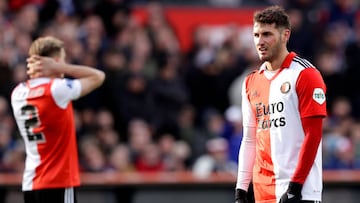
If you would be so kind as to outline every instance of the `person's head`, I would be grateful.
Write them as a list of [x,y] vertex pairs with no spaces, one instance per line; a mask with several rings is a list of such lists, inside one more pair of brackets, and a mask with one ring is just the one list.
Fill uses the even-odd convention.
[[[37,55],[45,57],[49,57],[53,59],[57,62],[61,62],[61,63],[65,62],[65,56],[66,56],[63,42],[57,38],[51,36],[47,36],[45,37],[41,37],[34,40],[29,49],[28,53],[30,57],[34,55]],[[47,77],[63,77],[63,74],[54,74],[52,75],[47,75]],[[30,74],[32,73],[28,73],[31,78],[35,77],[37,76]]]
[[288,15],[282,7],[278,6],[271,6],[259,11],[255,12],[253,20],[254,22],[253,29],[253,33],[254,41],[260,60],[265,61],[271,62],[277,59],[279,55],[287,51],[286,45],[289,39],[290,35],[290,28],[291,30],[290,20]]
[[123,171],[121,172],[129,171],[133,169],[133,164],[131,158],[131,154],[129,146],[125,144],[117,144],[113,149],[108,157],[110,166],[114,169],[118,171]]
[[65,54],[64,43],[60,40],[54,37],[50,36],[45,36],[47,37],[41,37],[36,39],[31,45],[28,52],[29,56],[36,55],[50,57],[56,60],[57,61],[64,61],[65,59]]

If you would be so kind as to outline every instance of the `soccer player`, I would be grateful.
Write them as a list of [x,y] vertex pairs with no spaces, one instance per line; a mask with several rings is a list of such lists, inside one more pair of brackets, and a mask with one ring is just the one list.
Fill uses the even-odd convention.
[[244,136],[239,153],[238,173],[235,197],[237,203],[249,202],[246,197],[249,184],[252,180],[254,192],[255,201],[261,203],[292,203],[309,202],[316,203],[321,201],[322,191],[322,153],[321,149],[322,121],[326,114],[326,88],[320,73],[310,62],[287,49],[287,43],[290,37],[291,29],[288,15],[281,6],[271,6],[254,13],[253,37],[258,56],[263,63],[258,70],[252,72],[245,79],[242,91],[242,101]]
[[[14,115],[18,128],[25,143],[26,153],[26,158],[25,169],[23,174],[22,189],[24,196],[25,203],[71,203],[76,202],[76,196],[73,189],[80,185],[78,156],[73,112],[72,101],[91,92],[103,83],[105,76],[103,72],[94,68],[80,65],[73,65],[65,62],[65,51],[63,42],[56,38],[52,37],[42,37],[35,40],[31,45],[27,61],[28,73],[30,79],[17,85],[12,93],[11,100]],[[67,79],[63,77],[65,75],[74,79]]]

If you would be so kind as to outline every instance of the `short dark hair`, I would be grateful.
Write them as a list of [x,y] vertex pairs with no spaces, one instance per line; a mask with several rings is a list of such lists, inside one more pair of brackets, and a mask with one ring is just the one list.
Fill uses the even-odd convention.
[[275,23],[276,28],[282,27],[283,28],[291,29],[291,27],[290,20],[288,15],[282,7],[275,5],[276,6],[271,6],[264,9],[260,11],[255,12],[254,15],[254,19],[253,17],[254,22],[262,23],[267,24],[271,24]]

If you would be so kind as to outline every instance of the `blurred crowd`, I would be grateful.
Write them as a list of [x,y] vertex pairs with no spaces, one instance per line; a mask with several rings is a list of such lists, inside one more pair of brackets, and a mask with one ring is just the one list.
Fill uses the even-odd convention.
[[[12,89],[16,84],[27,79],[26,72],[27,51],[33,39],[39,36],[54,35],[65,42],[68,63],[83,64],[106,71],[106,80],[101,88],[74,103],[81,170],[92,172],[117,171],[135,171],[144,172],[193,170],[196,175],[203,176],[215,171],[225,171],[236,174],[238,152],[242,138],[241,97],[241,87],[244,75],[260,66],[252,41],[252,28],[225,24],[222,39],[214,42],[211,37],[211,27],[201,24],[194,30],[191,50],[186,53],[181,49],[176,31],[167,19],[164,4],[155,1],[95,0],[82,1],[30,0],[0,0],[0,172],[21,172],[24,165],[24,146],[13,119],[9,100]],[[288,48],[309,59],[321,71],[328,89],[328,114],[324,126],[323,144],[324,154],[323,161],[325,169],[360,169],[360,91],[357,80],[360,75],[360,20],[357,0],[317,0],[259,1],[257,7],[275,3],[283,5],[289,12],[292,23],[292,33]],[[142,4],[148,15],[146,22],[141,23],[131,14],[135,3]]]

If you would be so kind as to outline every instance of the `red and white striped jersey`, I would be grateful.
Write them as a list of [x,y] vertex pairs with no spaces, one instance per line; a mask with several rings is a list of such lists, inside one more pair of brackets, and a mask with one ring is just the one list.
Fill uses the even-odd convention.
[[[270,79],[265,76],[265,71],[266,67],[265,63],[261,66],[259,70],[248,75],[244,82],[242,96],[243,123],[245,128],[252,129],[257,132],[247,133],[243,136],[253,136],[254,144],[254,150],[250,150],[250,154],[239,153],[242,164],[239,165],[239,170],[237,188],[245,188],[244,183],[251,179],[251,173],[247,173],[246,165],[252,164],[248,157],[255,157],[252,177],[254,188],[256,202],[278,202],[281,195],[285,192],[297,166],[299,161],[298,156],[304,140],[304,131],[302,125],[301,118],[316,116],[326,117],[326,100],[325,96],[326,88],[320,73],[311,63],[292,52],[290,52],[284,61],[280,70],[274,75]],[[312,200],[321,201],[322,185],[322,163],[321,144],[320,142],[315,160],[307,177],[303,186],[302,194],[303,200]]]
[[72,100],[76,99],[80,96],[81,86],[79,80],[40,78],[36,78],[20,84],[12,91],[11,100],[13,111],[20,133],[24,140],[26,149],[26,160],[22,186],[22,191],[28,191],[40,189],[73,187],[80,185],[78,156],[75,131],[75,125],[73,115]]

